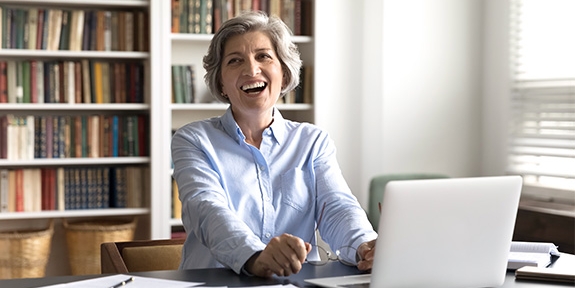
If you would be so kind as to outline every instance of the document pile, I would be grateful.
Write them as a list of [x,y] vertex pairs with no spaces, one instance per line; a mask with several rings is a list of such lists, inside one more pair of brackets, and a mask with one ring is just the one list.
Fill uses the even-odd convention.
[[548,267],[554,260],[560,256],[560,254],[557,248],[553,243],[539,242],[525,242],[513,241],[511,245],[507,269],[514,270],[525,266],[542,267]]

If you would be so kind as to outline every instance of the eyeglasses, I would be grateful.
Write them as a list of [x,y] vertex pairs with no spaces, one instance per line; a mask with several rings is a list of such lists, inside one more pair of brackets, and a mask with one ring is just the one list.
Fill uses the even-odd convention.
[[[306,261],[308,263],[315,266],[319,266],[324,265],[331,261],[338,261],[345,265],[352,266],[357,265],[351,260],[345,260],[348,259],[354,259],[357,253],[356,249],[350,246],[344,246],[338,249],[333,253],[320,246],[316,245],[312,245],[312,249],[307,258]],[[316,228],[314,229],[314,233],[311,238],[309,242],[310,244],[316,234],[317,235],[319,227],[323,218],[324,211],[327,203],[324,203],[321,210],[320,215],[316,224]]]

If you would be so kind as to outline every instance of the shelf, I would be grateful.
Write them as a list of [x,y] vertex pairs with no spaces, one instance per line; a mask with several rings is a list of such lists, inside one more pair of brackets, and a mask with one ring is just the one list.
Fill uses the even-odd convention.
[[[183,33],[172,33],[170,37],[172,41],[189,41],[206,42],[207,45],[212,38],[214,34],[203,34]],[[292,40],[296,43],[302,44],[305,43],[311,43],[313,38],[310,36],[292,36]]]
[[170,226],[182,226],[183,224],[181,219],[177,218],[171,218],[169,221]]
[[229,104],[221,103],[207,103],[203,104],[171,104],[171,109],[174,110],[190,111],[201,110],[224,110],[228,108]]
[[28,160],[14,160],[0,159],[0,167],[31,167],[54,166],[71,166],[88,165],[92,166],[97,165],[123,165],[146,164],[150,162],[150,157],[100,157],[98,158],[44,158]]
[[150,106],[149,104],[126,104],[122,103],[116,104],[64,104],[42,103],[24,103],[12,104],[0,103],[0,109],[4,111],[39,111],[50,110],[51,112],[56,111],[96,111],[100,112],[103,110],[136,111],[144,111],[149,110]]
[[55,211],[24,212],[18,212],[0,213],[0,220],[11,220],[34,219],[64,218],[89,217],[116,216],[145,215],[150,214],[150,208],[114,208],[112,209],[89,209],[77,210]]
[[95,7],[101,6],[104,7],[148,7],[150,2],[149,0],[92,0],[88,1],[84,0],[57,0],[53,1],[37,0],[5,0],[0,2],[0,4],[34,5],[33,4],[48,6],[67,6],[65,7],[79,6],[86,7],[84,6]]
[[135,52],[113,51],[80,51],[58,50],[40,50],[18,49],[0,49],[0,58],[23,58],[46,59],[63,59],[61,58],[70,59],[121,59],[125,60],[142,59],[147,59],[151,56],[149,52]]

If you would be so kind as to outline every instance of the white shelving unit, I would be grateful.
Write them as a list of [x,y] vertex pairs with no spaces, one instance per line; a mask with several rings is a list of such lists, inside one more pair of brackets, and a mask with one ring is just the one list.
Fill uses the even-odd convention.
[[161,237],[161,221],[155,221],[158,207],[150,204],[162,196],[158,193],[160,185],[153,176],[158,171],[156,163],[157,159],[165,156],[162,151],[162,147],[154,143],[153,139],[157,139],[162,126],[154,124],[162,117],[160,86],[157,80],[161,72],[158,68],[161,62],[158,41],[161,37],[160,32],[154,25],[160,22],[160,5],[165,2],[161,0],[56,0],[52,1],[38,0],[0,0],[0,6],[69,9],[98,10],[133,10],[147,11],[149,25],[149,46],[147,52],[38,50],[18,49],[0,49],[0,59],[21,61],[33,59],[47,61],[89,60],[113,61],[118,60],[135,61],[143,63],[145,79],[144,86],[144,103],[108,104],[55,104],[51,103],[41,104],[16,104],[0,103],[0,114],[29,115],[80,115],[103,114],[126,115],[143,114],[148,116],[149,156],[143,157],[62,158],[19,160],[0,159],[0,169],[56,167],[81,167],[96,166],[105,167],[130,165],[148,167],[152,177],[146,177],[148,188],[142,191],[143,207],[135,208],[120,208],[98,209],[0,213],[0,231],[23,230],[45,228],[46,223],[53,220],[55,225],[55,232],[52,239],[52,247],[46,273],[47,276],[70,274],[68,263],[64,231],[60,223],[66,219],[84,220],[110,218],[138,218],[138,225],[136,229],[136,238],[145,239]]

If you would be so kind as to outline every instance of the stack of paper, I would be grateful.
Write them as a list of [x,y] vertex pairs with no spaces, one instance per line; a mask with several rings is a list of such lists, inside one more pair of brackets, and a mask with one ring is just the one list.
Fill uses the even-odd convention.
[[556,247],[553,243],[539,242],[525,242],[513,241],[511,245],[511,250],[509,256],[507,269],[517,269],[525,266],[542,267],[546,267],[550,265],[555,256],[559,258],[560,254]]

